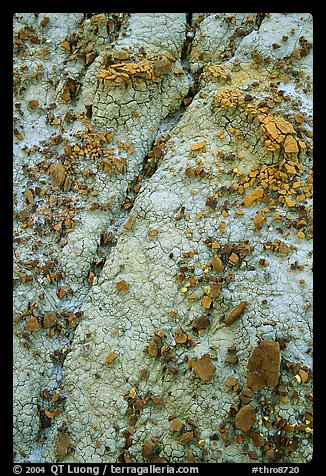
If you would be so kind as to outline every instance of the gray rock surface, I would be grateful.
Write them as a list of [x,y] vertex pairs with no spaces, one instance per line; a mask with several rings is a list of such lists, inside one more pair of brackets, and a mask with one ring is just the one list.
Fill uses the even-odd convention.
[[[230,14],[23,13],[14,16],[14,259],[14,461],[19,462],[252,462],[310,462],[312,451],[312,19],[309,14]],[[277,384],[247,393],[248,360],[261,341],[279,343],[281,359]],[[248,422],[235,425],[236,414],[250,403],[250,430],[244,431]]]

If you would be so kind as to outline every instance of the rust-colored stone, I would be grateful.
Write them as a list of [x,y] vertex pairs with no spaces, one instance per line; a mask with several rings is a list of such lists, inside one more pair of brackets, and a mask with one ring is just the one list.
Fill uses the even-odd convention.
[[158,59],[154,60],[154,71],[156,75],[167,74],[171,71],[172,67],[172,65],[171,61],[167,58],[161,58],[163,59]]
[[156,357],[158,354],[158,348],[157,344],[153,341],[152,340],[149,344],[147,351],[150,356],[152,357]]
[[209,318],[205,316],[202,316],[196,319],[195,320],[192,325],[192,328],[194,328],[198,330],[203,330],[207,328],[210,323],[210,322]]
[[60,186],[64,183],[65,177],[65,168],[62,164],[56,163],[52,163],[54,164],[51,164],[48,170],[49,173],[51,177],[53,187],[54,186]]
[[184,426],[184,424],[180,419],[176,418],[174,419],[173,419],[170,425],[170,430],[173,431],[177,431],[177,432],[182,430]]
[[35,109],[39,104],[38,100],[34,99],[30,100],[28,103],[28,107],[32,109]]
[[45,313],[43,319],[43,327],[46,328],[50,328],[57,324],[58,320],[55,313],[52,311],[48,311],[50,312]]
[[34,317],[30,317],[26,319],[26,329],[32,332],[33,332],[37,331],[39,327],[38,320]]
[[248,371],[247,376],[247,386],[254,391],[259,390],[267,386],[270,387],[274,387],[277,383],[279,378],[280,358],[280,347],[278,342],[270,341],[262,341],[253,351],[249,359],[247,367]]
[[194,360],[189,361],[190,368],[191,367],[192,367],[196,374],[200,379],[202,383],[206,383],[211,381],[216,370],[215,366],[211,361],[209,354],[204,354],[200,359]]
[[116,283],[116,287],[118,291],[125,291],[129,289],[129,285],[125,280],[121,280],[117,282]]
[[224,266],[222,260],[215,254],[214,253],[212,263],[214,271],[218,272],[222,272],[224,268]]
[[238,379],[233,376],[229,376],[226,380],[225,382],[225,386],[229,387],[233,387],[234,386],[238,383]]
[[250,388],[246,387],[244,387],[241,392],[239,397],[241,401],[243,404],[247,404],[251,402],[253,397],[253,392]]
[[239,411],[236,416],[235,421],[236,427],[241,430],[245,432],[247,432],[252,426],[255,422],[256,420],[256,416],[255,411],[252,406],[248,405],[244,405]]
[[242,313],[246,307],[247,303],[246,301],[241,301],[231,312],[226,319],[225,322],[226,325],[231,325]]
[[264,446],[265,442],[263,437],[257,432],[256,432],[251,429],[247,431],[246,434],[253,442],[255,446],[256,447],[260,447]]
[[182,434],[180,438],[180,442],[186,442],[190,441],[193,437],[194,435],[193,431],[188,431],[190,432],[186,432]]
[[126,51],[116,51],[112,53],[112,57],[116,60],[122,61],[128,59],[129,57],[129,53]]
[[211,299],[215,299],[219,297],[221,292],[221,287],[222,289],[221,283],[211,283],[209,287],[210,287],[208,295]]
[[70,442],[70,438],[68,434],[64,432],[62,432],[59,437],[57,445],[57,455],[60,457],[62,457],[66,455],[69,447]]
[[145,441],[142,447],[142,456],[145,458],[151,458],[153,455],[154,450],[156,446],[156,445],[152,440],[148,440],[146,441]]
[[124,224],[124,228],[127,230],[130,230],[133,226],[136,220],[136,216],[134,215],[130,215]]

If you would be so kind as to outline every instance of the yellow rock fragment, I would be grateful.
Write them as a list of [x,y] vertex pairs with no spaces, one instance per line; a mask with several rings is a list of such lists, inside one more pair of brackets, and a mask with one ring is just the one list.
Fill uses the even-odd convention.
[[189,148],[193,151],[203,148],[206,144],[206,141],[203,141],[196,144],[194,144]]
[[161,348],[160,353],[161,351],[161,354],[165,352],[169,347],[169,346],[166,342]]
[[258,190],[254,190],[244,197],[243,202],[244,206],[250,206],[255,200],[260,199],[263,197],[263,189],[256,189]]
[[212,300],[210,297],[205,295],[205,297],[204,295],[201,302],[203,307],[208,309],[211,306]]
[[285,152],[290,153],[295,153],[299,152],[299,147],[298,149],[297,141],[290,135],[286,137],[284,143],[284,148]]
[[296,204],[295,203],[291,198],[287,197],[286,196],[285,201],[285,202],[288,207],[292,207]]
[[279,116],[274,116],[275,123],[277,127],[282,133],[287,134],[291,134],[296,132],[291,123],[287,121],[283,118]]
[[303,383],[307,382],[307,381],[309,377],[308,373],[302,369],[300,369],[298,373],[299,373],[300,376]]
[[135,397],[137,393],[135,389],[136,388],[132,388],[129,393],[132,398],[136,398]]
[[292,174],[296,174],[296,170],[294,166],[289,164],[290,163],[285,163],[284,166],[287,172],[287,173]]
[[288,396],[283,396],[279,399],[284,403],[289,403],[290,400]]
[[237,254],[235,253],[231,253],[231,255],[229,257],[229,262],[233,264],[238,264],[239,260],[239,258]]
[[223,235],[226,231],[226,225],[224,221],[221,221],[220,225],[219,226],[220,231]]
[[113,352],[109,352],[111,353],[106,357],[106,361],[109,365],[110,364],[119,356]]
[[124,228],[127,230],[130,230],[133,226],[136,220],[136,216],[134,215],[130,215],[124,224]]
[[302,114],[298,113],[294,116],[294,118],[296,122],[296,123],[301,124],[303,122],[304,118]]
[[264,211],[260,211],[253,217],[253,221],[257,229],[260,229],[265,222],[266,222],[266,218],[263,212]]

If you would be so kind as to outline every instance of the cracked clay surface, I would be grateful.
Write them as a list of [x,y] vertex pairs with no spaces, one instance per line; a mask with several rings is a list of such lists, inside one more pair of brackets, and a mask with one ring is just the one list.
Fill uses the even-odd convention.
[[313,449],[312,270],[313,209],[312,204],[312,15],[303,13],[21,13],[15,14],[13,22],[14,60],[14,351],[14,462],[104,462],[137,463],[274,462],[297,463],[310,461]]

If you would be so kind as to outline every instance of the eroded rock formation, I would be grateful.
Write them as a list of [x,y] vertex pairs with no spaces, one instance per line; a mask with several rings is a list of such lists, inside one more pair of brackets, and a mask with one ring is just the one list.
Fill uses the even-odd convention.
[[14,18],[14,340],[14,460],[37,462],[251,462],[308,462],[312,454],[312,73],[312,15],[301,13],[152,13],[135,14],[119,13],[17,13]]

